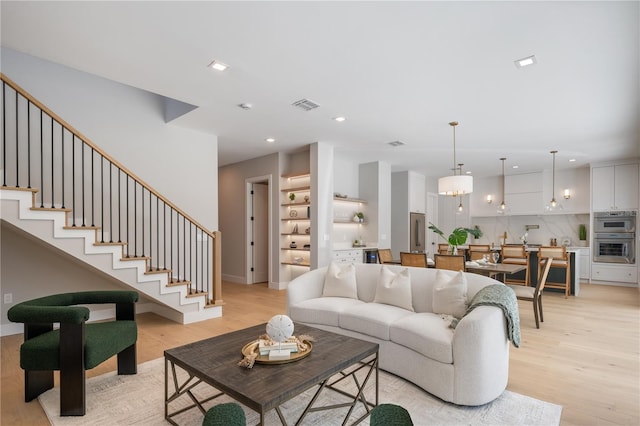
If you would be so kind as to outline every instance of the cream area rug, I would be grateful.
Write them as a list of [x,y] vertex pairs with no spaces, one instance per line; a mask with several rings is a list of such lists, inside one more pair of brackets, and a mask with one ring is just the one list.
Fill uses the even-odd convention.
[[[164,359],[160,358],[138,365],[138,374],[129,376],[119,376],[114,372],[87,379],[86,388],[86,415],[82,417],[59,417],[59,386],[41,394],[39,400],[53,426],[79,425],[169,425],[164,416]],[[559,425],[562,407],[522,395],[507,391],[491,403],[477,407],[463,407],[444,402],[405,380],[380,370],[379,403],[394,403],[405,407],[409,412],[415,425]],[[304,425],[322,426],[342,424],[348,408],[331,411],[323,411],[309,414],[303,421]],[[289,423],[294,423],[310,399],[315,389],[311,389],[281,406],[285,417]],[[173,418],[179,425],[200,426],[204,415],[195,407]],[[345,401],[344,396],[326,389],[320,396],[318,405]],[[214,394],[215,390],[204,384],[199,384],[194,391],[201,398]],[[265,424],[269,426],[282,424],[273,410],[267,414]],[[248,425],[256,425],[259,419],[257,413],[245,408]],[[171,412],[182,406],[190,405],[191,401],[184,396],[171,404]],[[206,408],[218,403],[232,401],[229,397],[223,396],[205,404]],[[359,417],[365,412],[362,404],[358,404],[355,414],[350,422]],[[365,392],[368,399],[374,402],[373,382]],[[368,417],[360,424],[369,425]]]

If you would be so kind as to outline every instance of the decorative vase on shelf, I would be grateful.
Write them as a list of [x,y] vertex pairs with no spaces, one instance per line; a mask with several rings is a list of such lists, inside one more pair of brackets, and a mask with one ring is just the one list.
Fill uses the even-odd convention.
[[360,222],[360,219],[357,214],[353,216],[353,222],[358,223]]

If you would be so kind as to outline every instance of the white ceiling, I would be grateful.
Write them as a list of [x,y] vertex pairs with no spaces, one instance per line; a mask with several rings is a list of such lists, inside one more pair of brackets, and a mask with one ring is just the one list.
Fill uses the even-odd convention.
[[[461,122],[456,131],[457,161],[476,176],[500,175],[500,157],[507,157],[507,174],[515,163],[521,172],[551,168],[551,149],[557,149],[557,169],[576,167],[599,161],[640,156],[639,2],[330,2],[19,2],[1,1],[1,45],[197,106],[175,123],[218,135],[220,166],[318,141],[334,145],[337,152],[361,162],[381,160],[391,163],[393,171],[412,169],[428,176],[448,175],[453,164],[452,129],[447,123],[454,120]],[[303,97],[319,103],[319,108],[306,113],[290,105]],[[537,65],[519,70],[513,60],[536,54]],[[206,67],[214,58],[231,65],[223,74]],[[386,143],[399,140],[407,144],[394,149]],[[236,106],[244,102],[254,104],[248,112]],[[331,119],[340,114],[348,118],[341,124]],[[275,144],[265,143],[266,137],[275,137]]]

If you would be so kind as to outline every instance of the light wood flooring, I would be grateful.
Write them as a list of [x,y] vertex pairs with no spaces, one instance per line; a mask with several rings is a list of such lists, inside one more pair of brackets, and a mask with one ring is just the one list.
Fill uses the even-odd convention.
[[[543,300],[545,321],[539,330],[535,328],[531,303],[520,302],[522,343],[520,348],[511,348],[510,361],[509,390],[558,404],[563,406],[561,425],[640,425],[640,299],[638,289],[583,284],[580,296],[566,299],[560,293],[546,293]],[[251,286],[223,283],[224,302],[223,317],[189,325],[180,325],[150,313],[139,315],[138,362],[142,362],[161,357],[166,349],[267,321],[273,314],[285,312],[286,295],[284,291],[270,290],[263,284]],[[48,421],[38,402],[23,403],[23,373],[19,366],[19,347],[23,335],[1,337],[1,409],[0,425],[47,425]],[[115,357],[87,373],[89,377],[116,370]]]

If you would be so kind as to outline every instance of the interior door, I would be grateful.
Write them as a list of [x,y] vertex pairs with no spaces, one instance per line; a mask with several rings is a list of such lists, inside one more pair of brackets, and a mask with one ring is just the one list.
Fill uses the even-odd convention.
[[268,281],[268,187],[268,183],[252,183],[253,188],[252,201],[252,254],[252,263],[253,273],[249,284],[264,282]]

